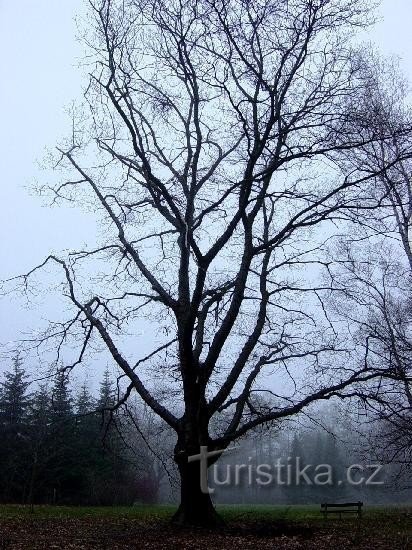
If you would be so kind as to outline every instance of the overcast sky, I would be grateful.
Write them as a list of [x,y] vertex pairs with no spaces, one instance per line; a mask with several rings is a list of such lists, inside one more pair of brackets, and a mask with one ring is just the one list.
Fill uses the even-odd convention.
[[[68,131],[69,121],[64,108],[81,95],[82,75],[77,66],[82,54],[82,48],[76,41],[75,15],[80,13],[85,0],[0,0],[0,112],[1,116],[0,149],[1,176],[0,191],[1,210],[0,223],[0,279],[20,272],[36,264],[51,251],[83,244],[85,229],[92,231],[93,221],[89,216],[74,209],[45,208],[39,198],[30,194],[27,188],[39,174],[37,163],[44,155],[46,148],[53,146]],[[401,56],[403,69],[412,83],[412,46],[410,37],[412,25],[412,0],[384,0],[380,11],[383,19],[370,34],[370,39],[386,54]],[[26,314],[20,310],[18,302],[7,301],[0,304],[0,342],[4,343],[17,338]]]

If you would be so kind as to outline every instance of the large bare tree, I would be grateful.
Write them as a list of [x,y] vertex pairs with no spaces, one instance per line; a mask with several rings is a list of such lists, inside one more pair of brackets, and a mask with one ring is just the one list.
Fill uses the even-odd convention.
[[[120,403],[133,391],[177,433],[174,457],[181,476],[181,502],[175,520],[190,523],[213,523],[217,518],[209,495],[200,490],[199,462],[187,460],[203,446],[218,452],[257,426],[295,415],[313,403],[336,396],[352,384],[362,384],[377,375],[366,365],[347,362],[349,351],[328,316],[322,295],[330,288],[317,282],[320,271],[328,268],[328,259],[322,255],[323,242],[340,228],[341,221],[358,210],[365,186],[403,158],[401,153],[380,167],[343,169],[347,155],[378,138],[368,125],[354,125],[357,101],[368,91],[350,40],[357,28],[368,24],[371,4],[358,0],[91,0],[84,38],[88,46],[89,83],[83,108],[74,115],[71,139],[59,147],[58,171],[72,174],[49,187],[56,202],[70,201],[95,210],[104,223],[99,245],[49,258],[18,280],[28,289],[47,266],[55,265],[61,273],[66,317],[51,324],[36,342],[37,349],[57,349],[57,359],[68,369],[87,361],[97,346],[106,349],[127,382]],[[77,357],[68,359],[77,345]]]

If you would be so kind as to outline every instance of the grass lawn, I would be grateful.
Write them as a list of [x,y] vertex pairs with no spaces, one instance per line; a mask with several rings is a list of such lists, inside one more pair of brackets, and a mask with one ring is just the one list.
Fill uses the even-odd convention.
[[227,525],[218,531],[175,529],[168,524],[175,509],[171,506],[91,507],[35,506],[33,511],[24,506],[0,505],[0,549],[97,549],[182,549],[240,550],[244,548],[280,550],[287,549],[314,549],[319,550],[333,548],[340,550],[359,548],[364,549],[412,550],[412,506],[386,507],[366,507],[362,519],[349,515],[339,519],[335,517],[324,520],[317,506],[221,506],[217,508]]

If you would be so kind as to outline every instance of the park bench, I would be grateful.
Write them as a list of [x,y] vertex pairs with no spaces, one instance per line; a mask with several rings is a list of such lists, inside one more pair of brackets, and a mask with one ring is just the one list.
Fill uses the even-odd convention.
[[362,512],[363,502],[358,501],[354,503],[353,502],[343,503],[321,503],[321,511],[326,519],[327,514],[339,514],[340,519],[344,513],[356,513],[360,519]]

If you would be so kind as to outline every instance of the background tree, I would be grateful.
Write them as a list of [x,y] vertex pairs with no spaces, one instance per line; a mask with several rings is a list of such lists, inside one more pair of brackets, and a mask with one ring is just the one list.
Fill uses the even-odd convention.
[[[102,428],[102,411],[96,409],[96,402],[85,384],[75,393],[71,387],[66,373],[59,373],[55,379],[53,389],[42,383],[32,394],[28,393],[28,377],[19,358],[15,358],[13,370],[6,372],[0,400],[2,448],[0,454],[0,498],[1,502],[36,505],[46,503],[96,505],[108,504],[117,505],[131,505],[136,499],[142,502],[153,501],[154,496],[147,493],[147,488],[156,486],[160,473],[152,470],[151,449],[146,440],[141,437],[132,454],[125,443],[130,437],[130,433],[137,425],[140,431],[150,433],[151,428],[147,420],[136,411],[128,411],[121,423],[116,417],[112,424],[106,426],[108,434]],[[102,388],[113,388],[113,383],[106,372],[101,384]],[[145,478],[145,486],[140,482]]]
[[112,418],[110,413],[113,408],[115,404],[115,392],[113,382],[110,378],[110,374],[107,367],[104,373],[103,378],[100,383],[99,390],[99,394],[96,405],[101,415],[101,428],[102,438],[104,437],[107,430],[110,422]]
[[25,460],[27,456],[26,442],[27,434],[27,419],[29,402],[27,392],[29,384],[27,375],[22,366],[22,360],[18,354],[13,359],[13,368],[4,374],[4,378],[0,391],[0,434],[2,443],[0,453],[2,467],[0,472],[3,500],[8,501],[23,498],[26,478]]
[[[320,253],[322,243],[346,217],[360,209],[363,188],[401,160],[402,152],[369,172],[355,165],[348,174],[342,167],[349,153],[377,140],[393,140],[392,129],[377,137],[373,127],[355,124],[355,104],[368,93],[361,64],[355,62],[350,39],[355,29],[367,25],[371,8],[368,2],[347,0],[180,1],[92,0],[85,38],[89,51],[90,83],[85,93],[85,107],[74,115],[71,139],[60,146],[57,169],[71,173],[51,187],[54,200],[77,202],[96,211],[105,223],[102,243],[64,256],[51,255],[20,279],[27,290],[46,265],[55,264],[63,273],[66,318],[52,323],[39,338],[39,349],[67,349],[67,369],[86,361],[97,344],[104,347],[128,380],[121,403],[134,391],[177,435],[174,457],[181,477],[181,504],[175,520],[190,523],[211,523],[218,521],[209,495],[200,492],[199,463],[187,461],[203,446],[220,451],[258,425],[295,415],[312,403],[339,395],[344,388],[382,375],[361,364],[348,365],[347,347],[325,312],[322,295],[328,288],[318,283],[317,271],[329,266]],[[273,374],[272,402],[252,399],[262,390],[268,390],[267,374]],[[143,329],[154,337],[131,345],[128,336]],[[159,396],[155,390],[161,380],[168,390]],[[212,417],[219,430],[210,431]],[[73,357],[73,343],[79,352]]]
[[176,488],[178,484],[175,465],[172,458],[175,441],[173,430],[166,424],[148,407],[137,400],[129,400],[121,409],[122,413],[120,417],[120,429],[125,446],[126,454],[134,465],[139,491],[139,501],[144,502],[154,503],[162,500],[175,500]]
[[[364,361],[389,374],[384,382],[380,381],[361,396],[368,409],[379,421],[374,446],[380,460],[400,463],[407,467],[411,465],[412,449],[411,415],[412,411],[412,298],[411,294],[412,272],[412,193],[411,169],[412,165],[412,114],[408,97],[408,87],[395,61],[385,61],[370,52],[368,62],[361,58],[369,91],[368,98],[358,104],[358,123],[371,127],[379,138],[372,144],[366,144],[356,152],[351,152],[351,165],[362,166],[365,172],[384,167],[402,151],[402,160],[379,173],[368,188],[369,200],[379,201],[379,208],[355,220],[356,231],[342,239],[336,255],[338,267],[333,276],[345,298],[337,303],[337,310],[358,330],[353,334],[358,345],[363,349]],[[388,129],[394,134],[391,141],[384,139]]]
[[75,425],[76,455],[77,455],[75,467],[78,477],[77,499],[86,504],[94,502],[96,498],[97,470],[96,465],[100,463],[102,451],[101,439],[98,437],[99,431],[99,420],[96,414],[96,401],[90,393],[90,392],[85,382],[81,388],[75,402]]
[[34,394],[31,401],[28,418],[29,430],[29,438],[30,459],[28,463],[28,467],[30,478],[27,499],[28,504],[32,505],[44,499],[44,494],[48,492],[48,473],[52,468],[54,456],[50,440],[51,420],[51,407],[49,391],[46,385],[41,385]]
[[299,434],[295,433],[292,440],[290,448],[290,453],[288,463],[289,468],[287,472],[290,480],[289,485],[286,481],[286,486],[284,487],[286,495],[290,503],[294,504],[298,503],[300,504],[305,503],[308,497],[306,484],[304,479],[299,480],[297,473],[307,465],[305,449]]

